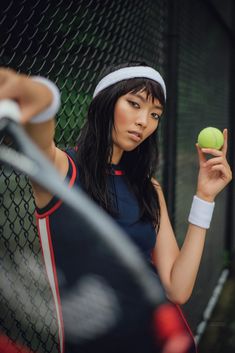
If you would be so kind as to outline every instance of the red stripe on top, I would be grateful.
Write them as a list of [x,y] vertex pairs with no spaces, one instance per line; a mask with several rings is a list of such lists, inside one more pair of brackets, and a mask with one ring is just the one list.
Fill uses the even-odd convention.
[[19,343],[13,342],[9,337],[4,335],[1,332],[0,339],[0,353],[20,353],[18,352],[25,353],[33,353],[33,351]]
[[119,176],[124,175],[124,171],[120,170],[114,170],[113,172],[115,173],[113,174]]
[[[63,201],[62,200],[58,200],[57,202],[52,208],[41,214],[36,211],[35,212],[36,218],[44,218],[50,215],[58,209],[61,205]],[[77,176],[77,172],[75,164],[71,157],[66,153],[67,156],[72,166],[72,175],[68,186],[71,188],[74,184],[75,180]]]
[[[155,310],[154,315],[154,331],[156,335],[157,340],[165,347],[168,343],[172,344],[173,343],[175,347],[179,346],[182,348],[178,348],[177,352],[190,352],[198,353],[193,335],[183,314],[179,306],[171,303],[165,303],[160,306]],[[193,346],[194,350],[192,352]]]

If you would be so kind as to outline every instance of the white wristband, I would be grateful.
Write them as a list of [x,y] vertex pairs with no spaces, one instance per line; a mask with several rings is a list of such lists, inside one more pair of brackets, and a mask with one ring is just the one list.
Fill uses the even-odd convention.
[[202,228],[208,229],[210,227],[210,223],[212,218],[215,202],[208,202],[204,200],[201,199],[195,195],[193,199],[193,200],[190,212],[188,219],[189,223],[193,224]]
[[30,122],[35,124],[45,122],[52,119],[56,114],[58,111],[60,107],[60,92],[58,88],[53,82],[48,79],[38,76],[31,76],[32,80],[43,84],[50,90],[53,96],[53,100],[50,106],[43,111],[38,114],[31,119]]

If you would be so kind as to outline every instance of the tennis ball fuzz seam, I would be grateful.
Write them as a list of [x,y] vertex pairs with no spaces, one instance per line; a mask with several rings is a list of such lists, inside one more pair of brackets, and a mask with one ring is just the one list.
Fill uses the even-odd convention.
[[224,139],[223,134],[220,130],[214,127],[207,127],[202,130],[201,131],[198,136],[198,144],[200,148],[211,148],[215,149],[220,150],[224,143]]

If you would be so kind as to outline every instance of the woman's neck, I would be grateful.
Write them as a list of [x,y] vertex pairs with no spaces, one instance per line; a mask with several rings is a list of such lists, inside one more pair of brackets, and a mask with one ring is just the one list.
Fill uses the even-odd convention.
[[113,148],[113,152],[111,162],[113,164],[118,164],[120,161],[123,154],[123,150],[122,150],[116,146],[114,144]]

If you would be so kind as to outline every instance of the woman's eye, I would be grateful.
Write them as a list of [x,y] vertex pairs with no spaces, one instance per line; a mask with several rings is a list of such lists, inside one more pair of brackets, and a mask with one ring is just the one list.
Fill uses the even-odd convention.
[[151,114],[154,119],[159,120],[160,118],[160,117],[157,113],[153,113]]
[[137,108],[141,107],[140,106],[139,104],[133,101],[128,100],[129,104],[134,107]]

